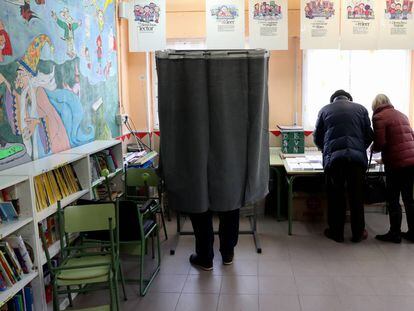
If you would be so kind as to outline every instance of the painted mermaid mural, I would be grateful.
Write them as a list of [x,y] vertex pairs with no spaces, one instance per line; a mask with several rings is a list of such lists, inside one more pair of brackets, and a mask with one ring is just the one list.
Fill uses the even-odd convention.
[[[71,2],[65,0],[40,2],[27,0],[27,5],[36,18],[22,19],[19,1],[0,1],[0,166],[1,170],[81,145],[96,139],[108,139],[118,136],[119,132],[115,116],[118,112],[118,88],[115,21],[115,4],[113,0],[82,0]],[[97,43],[97,37],[102,41],[101,47]]]
[[38,159],[40,155],[46,155],[50,153],[55,153],[69,149],[93,140],[95,134],[93,126],[82,127],[82,119],[84,112],[78,97],[74,93],[64,89],[58,89],[55,79],[54,67],[50,73],[43,73],[38,71],[38,65],[43,47],[47,44],[53,49],[49,36],[39,35],[32,41],[23,57],[17,60],[18,66],[13,87],[0,73],[0,84],[5,83],[6,89],[4,103],[8,121],[14,135],[21,136],[27,153],[33,160]]

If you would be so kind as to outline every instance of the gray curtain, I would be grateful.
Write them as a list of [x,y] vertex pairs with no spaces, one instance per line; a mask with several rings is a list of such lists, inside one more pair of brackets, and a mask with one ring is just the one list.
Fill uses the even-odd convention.
[[168,194],[169,206],[181,212],[200,213],[207,211],[230,211],[264,198],[268,191],[269,158],[268,119],[268,53],[262,50],[245,50],[241,51],[175,51],[157,52],[156,56],[158,77],[158,97],[161,144],[160,148],[162,173],[165,180]]

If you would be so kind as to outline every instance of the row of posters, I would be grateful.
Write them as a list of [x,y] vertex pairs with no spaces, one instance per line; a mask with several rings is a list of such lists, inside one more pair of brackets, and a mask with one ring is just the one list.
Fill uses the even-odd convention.
[[[249,0],[249,48],[263,48],[271,50],[284,50],[288,48],[288,21],[287,0]],[[206,26],[207,32],[206,45],[208,49],[245,49],[245,0],[206,0]],[[161,50],[166,48],[166,0],[133,0],[129,10],[129,44],[131,52],[137,52]]]
[[330,48],[335,49],[341,47],[341,49],[414,49],[414,22],[413,15],[414,11],[413,0],[301,0],[301,49],[309,49]]
[[[301,0],[301,49],[337,48],[348,49],[414,49],[414,0]],[[249,34],[248,47],[253,48],[263,48],[271,50],[286,50],[288,46],[288,0],[248,0]],[[241,49],[246,47],[245,34],[245,0],[206,0],[206,45],[208,49]],[[166,0],[133,0],[129,10],[129,23],[130,51],[135,52],[161,50],[166,48]]]

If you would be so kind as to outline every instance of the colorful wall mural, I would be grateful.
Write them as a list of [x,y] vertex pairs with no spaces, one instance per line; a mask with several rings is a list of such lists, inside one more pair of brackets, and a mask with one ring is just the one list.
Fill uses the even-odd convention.
[[0,170],[84,144],[97,139],[107,139],[119,135],[119,130],[114,117],[118,112],[118,89],[116,43],[115,0],[0,0]]

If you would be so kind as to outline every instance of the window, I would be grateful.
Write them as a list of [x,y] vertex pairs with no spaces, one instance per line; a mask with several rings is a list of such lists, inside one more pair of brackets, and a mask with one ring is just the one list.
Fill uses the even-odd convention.
[[344,89],[352,94],[354,101],[365,106],[371,114],[371,102],[378,93],[386,94],[396,108],[405,114],[409,114],[411,67],[411,51],[405,50],[348,51],[334,50],[304,50],[303,73],[303,125],[305,129],[314,129],[319,110],[328,103],[331,95],[336,89]]

